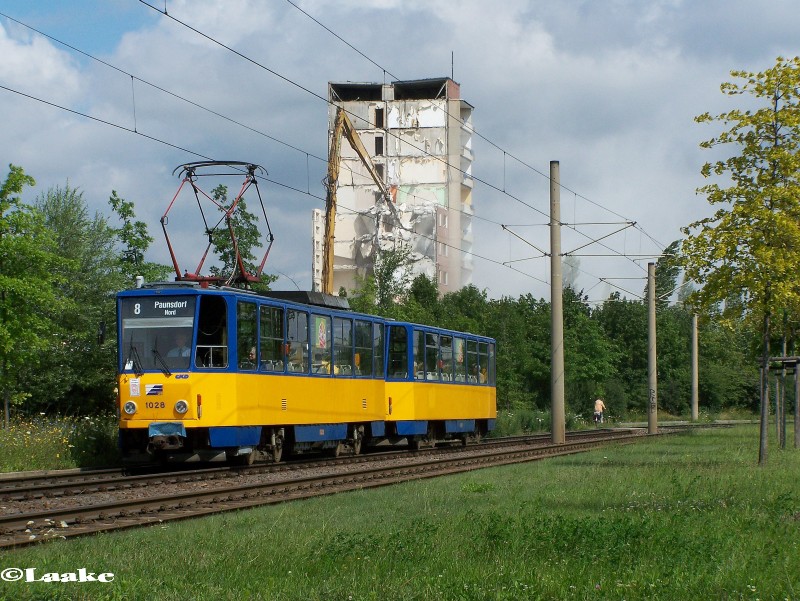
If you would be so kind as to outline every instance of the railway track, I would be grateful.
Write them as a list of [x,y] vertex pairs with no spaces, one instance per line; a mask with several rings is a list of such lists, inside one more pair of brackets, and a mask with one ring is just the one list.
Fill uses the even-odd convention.
[[[183,519],[359,489],[365,489],[407,481],[581,452],[610,443],[625,443],[643,439],[643,430],[619,431],[603,430],[571,435],[564,445],[551,445],[548,436],[446,449],[440,452],[392,453],[301,464],[283,464],[226,471],[236,475],[220,481],[219,476],[226,468],[145,476],[141,478],[160,478],[169,490],[149,482],[123,491],[137,491],[111,500],[98,501],[85,492],[74,497],[80,502],[8,514],[0,517],[0,548],[14,548],[46,541]],[[178,477],[195,478],[182,482],[183,489],[175,488]],[[110,486],[107,482],[96,486]]]
[[[91,493],[121,491],[162,484],[234,478],[252,474],[285,472],[295,470],[383,460],[389,458],[460,452],[460,447],[446,445],[412,452],[406,450],[375,452],[354,457],[326,458],[313,457],[275,464],[267,464],[244,467],[223,466],[192,469],[166,470],[162,468],[138,466],[133,473],[127,468],[118,468],[82,471],[73,470],[21,475],[0,476],[0,502],[42,499],[51,499]],[[540,444],[551,440],[548,434],[486,439],[479,444],[481,448],[503,447],[512,444]],[[576,440],[587,437],[614,436],[615,430],[592,430],[571,433],[567,435],[568,440]]]

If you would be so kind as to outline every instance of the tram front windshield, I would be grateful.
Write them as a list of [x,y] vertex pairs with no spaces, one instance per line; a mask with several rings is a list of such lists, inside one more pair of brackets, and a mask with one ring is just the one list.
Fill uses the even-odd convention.
[[120,347],[123,371],[135,373],[154,370],[166,371],[187,370],[191,362],[196,297],[191,296],[146,296],[134,298],[125,298],[121,300],[120,313],[122,329]]

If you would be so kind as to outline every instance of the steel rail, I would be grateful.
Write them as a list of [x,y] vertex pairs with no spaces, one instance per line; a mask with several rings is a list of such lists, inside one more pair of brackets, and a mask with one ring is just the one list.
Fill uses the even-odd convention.
[[508,451],[498,450],[471,456],[436,457],[413,464],[405,464],[271,482],[251,483],[227,488],[185,492],[143,499],[124,500],[77,508],[32,512],[0,517],[0,548],[13,548],[51,540],[170,521],[330,494],[350,490],[358,490],[483,468],[505,465],[582,452],[611,443],[627,443],[645,439],[640,431],[610,438],[605,436],[557,445],[536,446]]
[[[356,462],[366,462],[404,456],[412,457],[427,453],[462,452],[463,446],[446,445],[414,451],[400,450],[370,452],[363,455],[334,458],[328,457],[324,458],[314,457],[275,464],[269,463],[246,467],[238,466],[224,466],[130,475],[123,469],[113,469],[79,472],[71,470],[67,473],[53,472],[26,477],[0,479],[0,501],[16,501],[45,498],[49,499],[81,494],[138,488],[150,485],[191,482],[201,479],[219,479],[259,473],[268,473],[313,467]],[[506,437],[495,439],[484,439],[479,445],[484,448],[528,443],[533,444],[550,440],[549,434]],[[614,436],[615,430],[590,430],[570,433],[568,439],[577,439],[587,436]],[[467,445],[467,450],[474,449],[475,445]]]

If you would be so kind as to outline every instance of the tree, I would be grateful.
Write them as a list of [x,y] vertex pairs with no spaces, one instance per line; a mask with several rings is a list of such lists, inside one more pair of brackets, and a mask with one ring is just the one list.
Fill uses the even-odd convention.
[[647,308],[643,302],[622,298],[618,292],[614,292],[591,316],[599,323],[613,347],[617,360],[616,369],[609,376],[605,384],[607,400],[612,411],[623,414],[630,408],[641,410],[646,409],[648,397],[647,376]]
[[442,319],[440,325],[456,330],[477,333],[482,333],[486,331],[485,326],[488,302],[486,289],[482,290],[471,284],[456,291],[448,293],[441,299],[440,308]]
[[166,279],[171,270],[171,266],[145,261],[145,254],[153,240],[145,223],[135,218],[134,203],[119,197],[116,191],[113,189],[108,204],[123,224],[114,230],[117,243],[121,248],[118,253],[118,263],[123,280],[122,284],[133,282],[136,276],[143,276],[146,281],[157,281]]
[[[598,395],[604,395],[605,382],[615,373],[618,353],[614,345],[606,338],[600,323],[591,317],[591,310],[582,293],[568,287],[563,290],[564,332],[564,347],[566,364],[566,382],[567,396],[578,414]],[[609,400],[618,415],[622,413],[622,409]]]
[[427,277],[425,274],[419,274],[414,279],[411,284],[409,291],[409,298],[414,300],[421,305],[432,309],[437,305],[439,298],[439,293],[437,284],[435,279]]
[[[254,250],[260,246],[261,236],[258,225],[258,216],[250,212],[247,208],[246,200],[242,197],[231,217],[231,224],[236,237],[236,249],[227,229],[227,224],[222,225],[212,240],[214,250],[222,265],[212,267],[211,272],[213,276],[228,278],[239,270],[236,253],[237,248],[247,272],[253,275],[256,270]],[[212,190],[212,195],[215,201],[219,203],[223,212],[229,210],[232,202],[228,200],[228,190],[226,185],[219,185]],[[274,275],[262,274],[260,282],[253,288],[261,292],[269,290],[269,284],[278,278]]]
[[5,428],[9,426],[10,406],[21,402],[29,396],[22,375],[28,366],[39,364],[43,352],[50,348],[57,339],[59,331],[56,319],[62,312],[65,302],[55,293],[59,282],[58,268],[63,260],[54,252],[53,239],[45,225],[41,214],[33,208],[24,204],[19,196],[26,186],[32,186],[36,182],[20,167],[9,165],[9,172],[0,189],[0,392],[3,398]]
[[65,306],[58,319],[58,336],[42,356],[39,365],[31,366],[27,385],[31,396],[29,409],[44,410],[55,407],[62,412],[70,412],[74,409],[89,411],[101,406],[110,398],[113,387],[115,347],[110,343],[100,343],[98,332],[104,324],[115,322],[114,293],[121,287],[115,245],[115,231],[108,223],[108,219],[97,212],[91,217],[82,192],[67,183],[65,187],[56,186],[39,195],[33,206],[42,216],[46,228],[52,234],[54,249],[62,260],[55,269],[58,280],[55,290]]
[[405,295],[405,299],[400,311],[395,317],[416,323],[436,325],[440,324],[440,302],[438,294],[438,288],[435,279],[428,277],[424,274],[418,274],[413,280]]
[[[704,177],[721,178],[698,189],[711,204],[721,206],[713,216],[690,224],[683,230],[688,236],[682,245],[683,263],[689,276],[703,286],[693,295],[699,307],[710,308],[733,294],[742,299],[742,316],[756,318],[762,325],[762,364],[766,369],[770,353],[771,317],[776,310],[798,306],[797,274],[800,270],[800,114],[800,56],[789,60],[779,57],[773,67],[759,73],[732,70],[731,75],[742,82],[722,83],[721,90],[730,96],[749,95],[755,103],[755,109],[737,109],[715,116],[705,113],[695,118],[698,123],[720,122],[727,129],[700,146],[709,149],[732,146],[735,150],[733,156],[704,164],[701,171]],[[766,462],[766,403],[762,403],[762,440],[759,456],[759,464]]]
[[378,309],[388,315],[395,303],[399,300],[404,298],[409,287],[410,279],[410,248],[401,243],[393,248],[379,250],[375,259],[373,272],[376,289],[375,297]]
[[550,368],[550,320],[549,305],[542,300],[536,300],[529,294],[518,299],[504,298],[487,303],[485,313],[486,333],[497,340],[496,368],[497,374],[497,406],[510,410],[545,408],[549,406]]

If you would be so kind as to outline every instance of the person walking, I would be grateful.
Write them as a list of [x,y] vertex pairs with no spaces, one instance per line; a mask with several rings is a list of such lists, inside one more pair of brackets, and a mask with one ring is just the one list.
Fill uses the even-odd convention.
[[603,423],[604,419],[604,414],[606,407],[602,398],[598,397],[594,403],[594,414],[596,423]]

